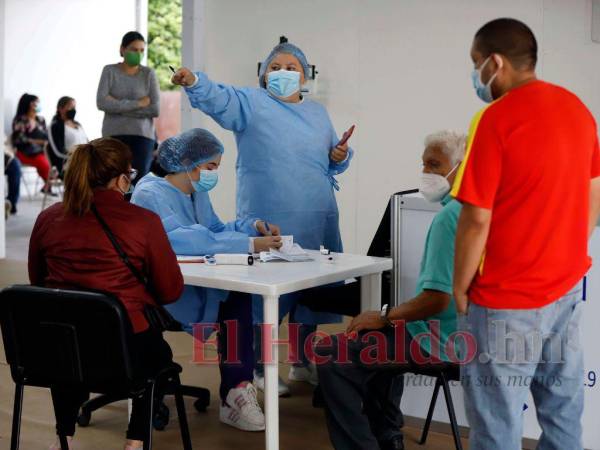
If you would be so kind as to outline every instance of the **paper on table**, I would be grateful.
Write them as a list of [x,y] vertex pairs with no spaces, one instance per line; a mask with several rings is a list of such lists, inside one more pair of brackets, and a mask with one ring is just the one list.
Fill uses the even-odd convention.
[[285,235],[281,237],[282,242],[282,246],[279,250],[279,252],[284,253],[291,251],[294,244],[293,239],[293,235]]
[[314,259],[298,244],[293,244],[291,248],[284,252],[279,250],[271,249],[269,253],[273,257],[284,260],[290,262],[298,262],[311,261]]
[[300,245],[293,242],[293,235],[287,235],[285,236],[281,236],[282,240],[282,247],[278,250],[271,248],[269,252],[260,252],[259,258],[261,262],[266,262],[276,260],[281,260],[291,262],[295,262],[312,261],[313,259]]

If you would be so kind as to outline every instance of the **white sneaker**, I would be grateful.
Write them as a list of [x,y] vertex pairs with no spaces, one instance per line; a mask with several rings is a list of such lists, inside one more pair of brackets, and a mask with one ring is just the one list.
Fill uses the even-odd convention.
[[228,393],[225,404],[222,402],[220,408],[220,420],[224,423],[244,431],[261,431],[265,430],[265,418],[257,399],[257,392],[254,386],[250,382],[246,386],[232,389]]
[[292,381],[303,382],[309,383],[314,386],[318,386],[318,379],[317,370],[315,366],[311,364],[307,366],[292,366],[288,375],[288,379]]
[[[278,393],[279,397],[290,397],[290,391],[289,387],[280,376],[278,379]],[[261,375],[254,371],[254,379],[253,381],[256,388],[264,392],[265,382],[264,375]]]

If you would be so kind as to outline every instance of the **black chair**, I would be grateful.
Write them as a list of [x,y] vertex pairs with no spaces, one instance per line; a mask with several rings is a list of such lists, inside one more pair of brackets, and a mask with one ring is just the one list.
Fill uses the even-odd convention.
[[442,387],[448,411],[451,428],[456,450],[462,450],[462,445],[457,421],[449,384],[450,381],[460,381],[460,370],[458,365],[452,364],[442,364],[438,366],[425,366],[421,369],[417,369],[412,371],[415,375],[422,375],[437,378],[428,412],[419,444],[424,445],[427,439],[440,387]]
[[[103,407],[112,403],[128,398],[118,394],[101,394],[87,401],[82,405],[80,413],[76,421],[80,427],[86,427],[90,425],[92,413]],[[194,406],[197,411],[202,413],[206,411],[210,403],[210,391],[205,388],[186,385],[180,385],[178,389],[179,393],[185,397],[195,398]],[[152,422],[155,430],[159,431],[163,431],[169,423],[170,417],[170,412],[168,408],[162,401],[162,399],[157,398]],[[169,395],[174,395],[173,390],[168,387],[162,394]]]
[[[174,363],[148,379],[136,379],[132,367],[129,344],[132,333],[130,322],[122,303],[115,298],[102,293],[41,288],[29,286],[13,286],[0,291],[0,322],[7,360],[16,386],[11,441],[11,450],[18,450],[24,386],[51,387],[81,387],[88,391],[113,395],[117,394],[123,398],[143,398],[147,405],[147,429],[144,441],[144,450],[152,449],[152,421],[154,405],[154,393],[157,382],[164,384],[174,393],[184,450],[192,449],[183,399],[180,390],[180,366]],[[68,446],[65,436],[59,436],[61,447],[66,450]],[[121,392],[115,393],[116,385]]]
[[[82,405],[80,413],[77,419],[78,426],[87,427],[91,421],[92,413],[103,407],[112,403],[128,398],[118,393],[112,394],[101,394],[87,401]],[[194,406],[197,411],[201,413],[206,412],[210,402],[210,392],[207,388],[185,385],[180,385],[177,392],[186,397],[195,398]],[[162,397],[156,399],[154,414],[152,421],[154,429],[158,431],[164,430],[168,424],[170,419],[170,412],[168,408],[162,401]],[[175,394],[169,385],[163,394],[168,395]]]

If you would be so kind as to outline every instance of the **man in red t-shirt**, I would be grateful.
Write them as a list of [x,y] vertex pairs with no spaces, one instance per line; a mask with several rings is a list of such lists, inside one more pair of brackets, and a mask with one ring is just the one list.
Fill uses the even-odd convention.
[[600,214],[600,154],[596,124],[590,112],[577,97],[563,88],[536,79],[537,44],[534,35],[526,25],[513,19],[499,19],[484,25],[475,36],[471,52],[474,64],[473,83],[479,98],[491,104],[475,116],[470,130],[466,157],[457,175],[452,194],[463,206],[457,230],[455,261],[454,292],[462,330],[472,333],[477,344],[473,359],[462,368],[467,413],[471,429],[470,450],[521,450],[522,410],[530,390],[533,395],[542,432],[539,448],[558,449],[582,449],[581,415],[583,408],[583,353],[578,341],[581,300],[580,281],[589,269],[588,241]]

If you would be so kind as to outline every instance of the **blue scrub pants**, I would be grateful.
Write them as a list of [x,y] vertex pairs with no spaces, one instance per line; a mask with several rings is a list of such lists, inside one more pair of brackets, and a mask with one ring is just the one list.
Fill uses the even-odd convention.
[[[307,367],[310,363],[304,351],[304,346],[309,336],[317,330],[317,325],[313,325],[299,324],[298,347],[296,356],[297,361],[292,364],[297,367]],[[262,331],[260,325],[254,325],[254,367],[257,375],[264,376],[264,365],[262,362]],[[290,313],[289,320],[290,323],[294,323],[297,321],[294,318],[293,313]]]

